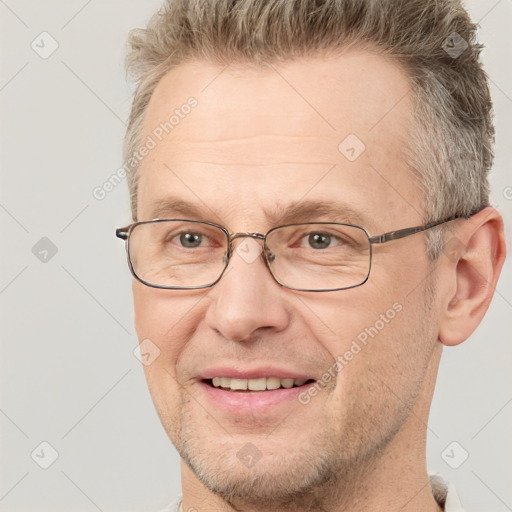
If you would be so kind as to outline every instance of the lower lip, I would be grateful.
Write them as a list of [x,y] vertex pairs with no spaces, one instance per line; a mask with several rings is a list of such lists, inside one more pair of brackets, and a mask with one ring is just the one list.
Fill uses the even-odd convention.
[[242,412],[263,413],[287,402],[298,400],[298,396],[314,384],[314,382],[291,388],[286,389],[282,388],[274,390],[247,392],[228,391],[224,389],[214,387],[202,381],[198,383],[200,387],[208,397],[216,406],[231,412]]

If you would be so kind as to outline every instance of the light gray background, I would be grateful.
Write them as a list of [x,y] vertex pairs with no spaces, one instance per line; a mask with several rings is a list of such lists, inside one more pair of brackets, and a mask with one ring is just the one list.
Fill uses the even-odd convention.
[[[114,237],[114,228],[130,222],[127,188],[124,182],[99,202],[91,193],[122,165],[121,143],[130,102],[130,90],[124,80],[123,59],[126,34],[130,28],[144,25],[161,0],[129,2],[118,0],[72,0],[47,2],[0,0],[0,22],[2,71],[0,80],[2,185],[0,191],[1,254],[0,301],[2,313],[0,423],[2,438],[0,496],[0,511],[153,511],[164,505],[180,491],[178,457],[160,425],[149,396],[140,363],[132,353],[137,343],[133,325],[130,279],[121,242]],[[431,416],[428,449],[429,471],[438,472],[456,484],[467,511],[512,511],[512,438],[511,333],[512,304],[511,263],[508,259],[490,310],[474,336],[460,347],[445,350]],[[480,39],[488,46],[484,54],[497,114],[497,142],[492,201],[507,218],[508,241],[512,216],[512,99],[511,48],[512,0],[467,2],[472,16],[482,24]],[[44,263],[31,250],[41,237],[48,237],[59,250]],[[60,46],[47,60],[30,48],[34,39],[41,51],[50,49],[50,40],[38,36],[47,30]],[[50,462],[51,450],[39,443],[48,441],[60,455],[48,469],[42,469],[31,457],[41,463]],[[470,456],[458,469],[452,469],[445,460],[460,462],[465,450]],[[447,449],[448,457],[440,455],[453,440],[460,444]],[[34,252],[44,258],[44,245]]]

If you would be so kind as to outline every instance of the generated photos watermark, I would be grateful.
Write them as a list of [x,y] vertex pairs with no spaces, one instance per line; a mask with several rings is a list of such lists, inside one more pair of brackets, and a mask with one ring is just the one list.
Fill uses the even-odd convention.
[[372,340],[403,310],[402,304],[396,301],[392,306],[379,316],[379,318],[370,326],[364,328],[352,341],[349,347],[344,353],[337,356],[335,361],[323,375],[321,379],[298,395],[298,400],[301,404],[305,405],[309,404],[312,398],[317,396],[318,392],[325,388],[330,381],[336,378],[336,375],[348,365],[368,344]]
[[144,141],[130,156],[124,163],[124,164],[113,173],[103,183],[93,188],[92,193],[93,197],[100,201],[104,199],[111,192],[132,172],[137,168],[144,158],[148,156],[168,134],[172,132],[192,111],[198,104],[196,97],[189,97],[187,102],[176,108],[166,121],[162,122],[152,130],[151,134],[147,135]]

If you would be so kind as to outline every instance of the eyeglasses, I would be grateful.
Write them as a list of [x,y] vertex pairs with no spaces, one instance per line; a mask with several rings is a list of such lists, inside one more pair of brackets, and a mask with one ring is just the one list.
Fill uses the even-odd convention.
[[350,224],[326,222],[313,222],[284,225],[270,229],[265,235],[258,233],[231,233],[225,228],[214,223],[182,219],[160,219],[138,222],[116,230],[116,236],[125,240],[129,267],[134,277],[147,286],[164,289],[199,289],[211,287],[221,279],[234,252],[233,243],[235,239],[247,237],[264,242],[259,249],[271,274],[278,284],[286,288],[299,291],[320,292],[348,289],[363,285],[369,278],[372,261],[372,246],[403,238],[460,218],[468,218],[482,208],[466,216],[456,215],[440,221],[372,236],[362,227]]

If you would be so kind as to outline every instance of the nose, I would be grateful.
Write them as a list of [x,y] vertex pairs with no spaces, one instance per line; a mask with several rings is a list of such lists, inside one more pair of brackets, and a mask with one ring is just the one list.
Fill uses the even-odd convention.
[[210,328],[222,335],[226,339],[236,341],[247,341],[254,338],[259,332],[269,331],[278,332],[284,330],[289,323],[289,311],[286,306],[287,302],[284,296],[288,291],[283,288],[274,280],[265,264],[262,254],[262,243],[252,238],[243,238],[234,242],[234,249],[228,266],[223,276],[211,291],[210,297],[213,299],[206,314],[206,321]]

